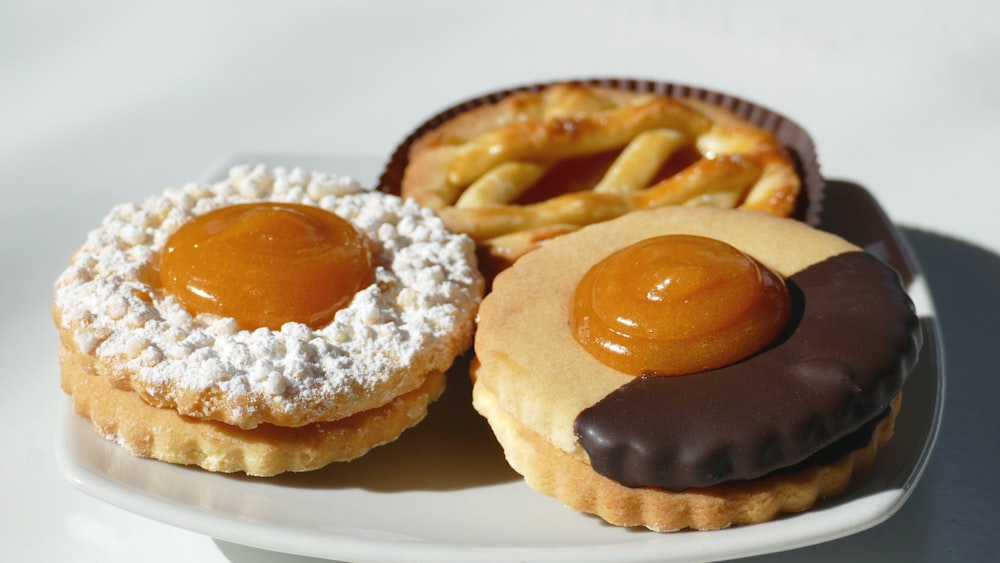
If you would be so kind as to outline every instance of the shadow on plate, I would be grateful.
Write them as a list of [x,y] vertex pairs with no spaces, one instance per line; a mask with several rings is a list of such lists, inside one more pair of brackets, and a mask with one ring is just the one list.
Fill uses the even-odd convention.
[[943,420],[935,449],[923,477],[907,503],[887,521],[864,532],[813,547],[742,560],[748,563],[836,562],[848,560],[901,561],[912,563],[927,563],[943,561],[993,561],[1000,550],[1000,537],[995,532],[995,499],[1000,498],[1000,451],[996,447],[995,429],[1000,425],[996,399],[1000,394],[1000,378],[996,377],[1000,356],[998,321],[1000,317],[1000,257],[992,251],[946,236],[904,226],[901,231],[915,255],[933,296],[944,349],[944,368],[948,381]]
[[[457,490],[512,481],[521,478],[505,461],[502,450],[485,420],[471,407],[471,385],[468,375],[469,354],[457,359],[449,373],[447,387],[441,398],[431,406],[427,417],[416,426],[406,431],[396,441],[376,448],[357,460],[345,463],[334,463],[320,470],[297,474],[286,474],[270,477],[269,481],[284,487],[307,488],[357,488],[380,492],[427,490]],[[243,476],[232,476],[236,479],[255,479]]]
[[232,563],[338,563],[337,561],[275,552],[241,545],[216,539],[214,542],[222,555]]

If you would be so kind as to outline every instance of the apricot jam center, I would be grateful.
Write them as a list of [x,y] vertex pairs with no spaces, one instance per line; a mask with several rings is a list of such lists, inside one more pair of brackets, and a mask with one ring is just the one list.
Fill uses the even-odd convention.
[[570,321],[574,337],[589,353],[608,366],[629,374],[682,375],[724,366],[748,357],[764,348],[782,332],[788,320],[790,304],[787,290],[782,279],[757,261],[726,243],[705,237],[686,235],[667,235],[647,239],[617,251],[596,264],[584,276],[573,295]]
[[208,313],[235,318],[241,328],[251,330],[261,327],[278,329],[287,322],[298,322],[316,328],[329,323],[336,312],[348,304],[357,291],[371,284],[374,278],[373,249],[369,238],[347,221],[323,209],[307,205],[265,202],[234,205],[221,208],[196,217],[186,223],[169,238],[160,259],[160,277],[163,288],[178,299],[191,314]]

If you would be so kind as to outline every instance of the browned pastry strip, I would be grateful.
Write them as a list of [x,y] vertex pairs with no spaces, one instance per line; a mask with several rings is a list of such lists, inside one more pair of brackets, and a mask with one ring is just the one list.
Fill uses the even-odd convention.
[[[541,244],[543,232],[552,235],[641,209],[667,205],[706,205],[754,209],[785,217],[793,212],[802,186],[793,163],[774,136],[719,106],[693,99],[672,97],[603,86],[555,84],[539,91],[519,91],[495,103],[471,108],[414,140],[402,179],[401,194],[439,211],[449,228],[470,235],[482,245],[491,261],[503,265]],[[553,167],[589,158],[603,158],[613,154],[602,174],[585,181],[554,179]],[[553,193],[542,198],[532,194],[540,191]]]

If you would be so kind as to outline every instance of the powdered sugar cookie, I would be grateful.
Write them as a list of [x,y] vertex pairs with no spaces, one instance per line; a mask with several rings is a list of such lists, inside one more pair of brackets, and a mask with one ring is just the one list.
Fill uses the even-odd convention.
[[89,236],[56,283],[53,313],[63,341],[64,365],[77,366],[116,389],[132,393],[151,408],[174,410],[181,421],[213,421],[247,431],[263,425],[294,428],[342,420],[383,407],[412,392],[436,399],[435,380],[470,343],[483,282],[476,266],[473,242],[466,237],[450,233],[434,215],[411,202],[363,188],[351,179],[301,171],[244,166],[232,169],[227,180],[213,184],[189,184],[135,204],[118,205]]

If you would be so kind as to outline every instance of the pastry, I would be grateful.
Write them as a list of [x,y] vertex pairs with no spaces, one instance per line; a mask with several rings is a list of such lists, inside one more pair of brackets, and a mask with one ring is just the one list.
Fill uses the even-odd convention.
[[351,179],[278,168],[242,166],[233,168],[225,181],[210,185],[193,183],[134,204],[116,206],[76,253],[55,284],[53,315],[60,333],[62,385],[79,413],[92,421],[99,432],[136,454],[217,471],[263,475],[314,469],[334,461],[354,459],[420,421],[444,387],[444,372],[470,344],[484,281],[476,266],[475,245],[467,236],[450,233],[432,212],[394,196],[363,189]]
[[818,500],[842,491],[891,435],[905,379],[914,364],[921,340],[918,321],[895,271],[849,242],[796,221],[753,211],[679,207],[664,207],[633,213],[556,238],[499,274],[480,308],[472,368],[474,407],[487,419],[513,468],[534,488],[580,511],[595,514],[611,523],[663,531],[720,528],[769,520],[781,513],[806,510]]
[[438,211],[451,230],[470,234],[481,246],[486,270],[499,270],[549,238],[633,211],[668,205],[707,205],[761,210],[784,217],[794,213],[802,186],[791,157],[774,135],[717,104],[692,97],[676,97],[600,84],[560,83],[541,88],[520,90],[491,103],[474,105],[413,139],[400,185],[400,193]]

